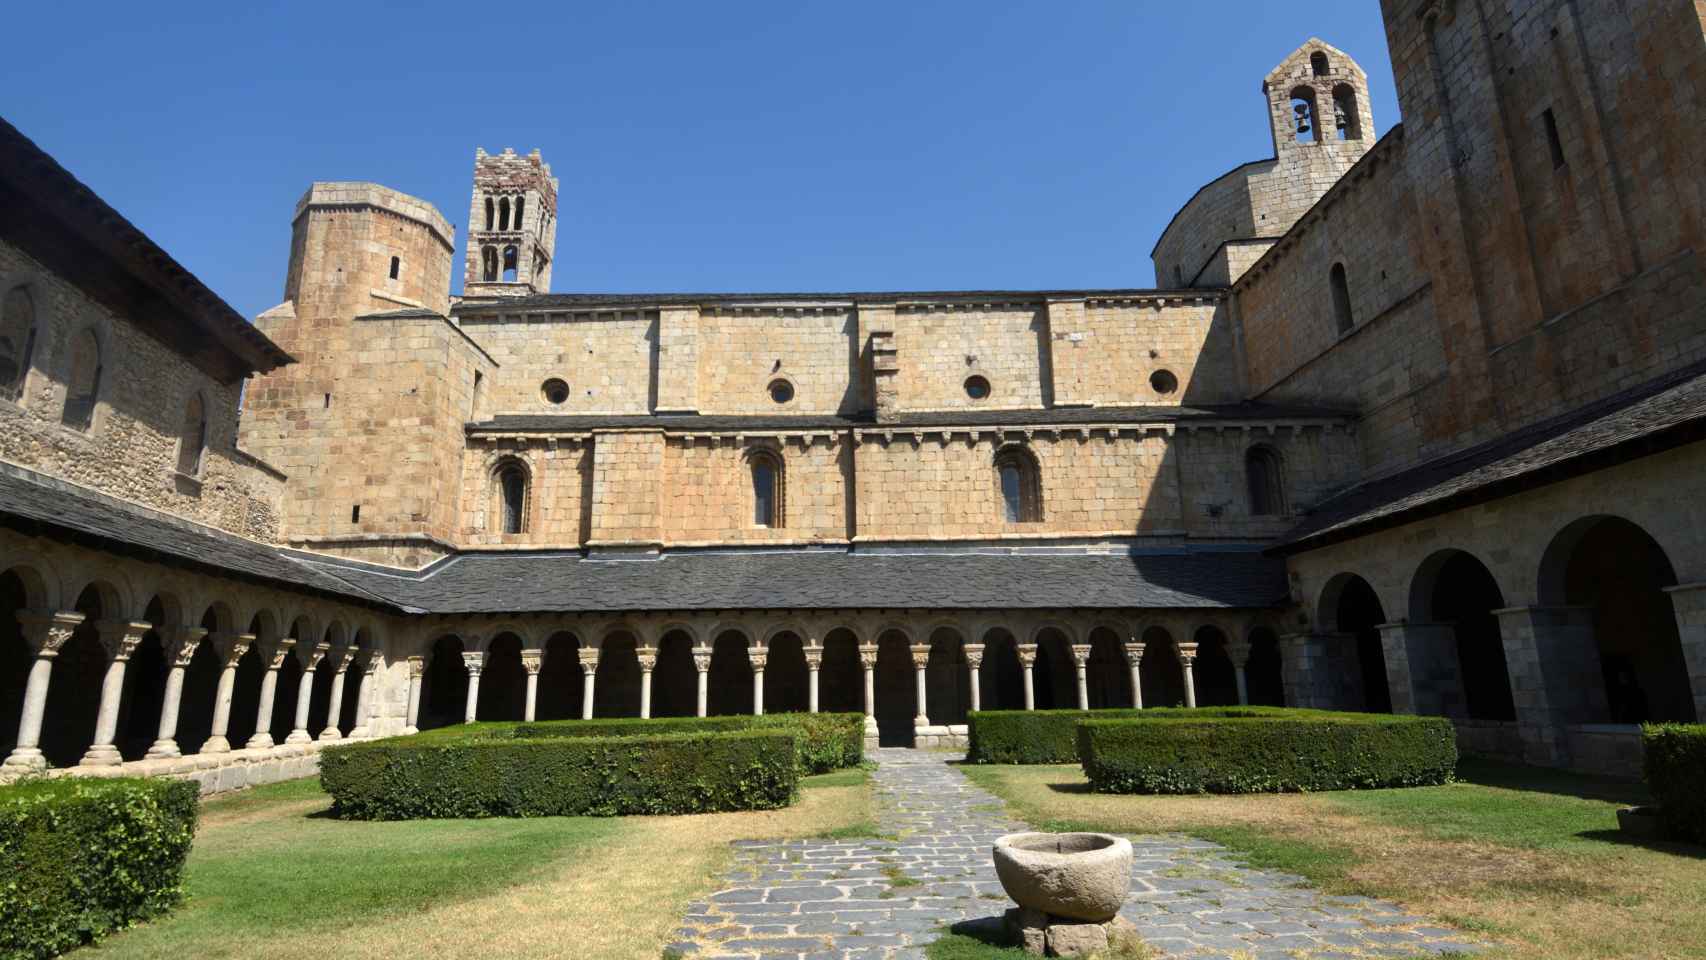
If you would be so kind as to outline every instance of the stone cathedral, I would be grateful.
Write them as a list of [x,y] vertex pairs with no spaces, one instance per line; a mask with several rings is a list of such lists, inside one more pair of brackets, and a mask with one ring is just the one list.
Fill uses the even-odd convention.
[[542,155],[477,150],[464,236],[432,204],[376,183],[314,182],[293,209],[282,302],[250,322],[10,125],[0,125],[0,746],[6,769],[194,776],[210,791],[312,772],[321,744],[477,720],[856,710],[884,745],[956,744],[970,710],[1258,703],[1448,715],[1466,752],[1628,775],[1639,768],[1638,721],[1706,719],[1706,14],[1687,0],[1382,0],[1403,122],[1378,137],[1365,73],[1347,52],[1311,38],[1253,86],[1274,151],[1221,175],[1187,199],[1153,246],[1153,286],[1112,289],[644,294],[553,293],[552,280],[597,284],[555,260],[558,231],[586,229]]

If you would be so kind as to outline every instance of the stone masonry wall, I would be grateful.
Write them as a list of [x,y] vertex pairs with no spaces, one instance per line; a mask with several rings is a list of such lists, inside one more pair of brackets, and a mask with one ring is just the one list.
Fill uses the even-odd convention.
[[[736,437],[669,437],[664,449],[663,538],[667,544],[817,542],[846,540],[848,515],[845,471],[850,459],[843,436],[825,434],[801,437],[748,437],[739,443]],[[747,455],[755,447],[777,451],[783,463],[782,525],[775,527],[755,526],[753,494]]]
[[[238,412],[242,383],[220,383],[173,349],[162,344],[9,244],[0,243],[0,296],[22,283],[33,302],[39,330],[25,392],[18,403],[0,400],[0,458],[77,484],[244,536],[270,542],[276,538],[283,476],[237,447]],[[86,329],[93,329],[103,352],[98,406],[89,429],[81,430],[62,424],[72,339]],[[199,479],[177,474],[177,456],[188,403],[198,391],[204,398],[208,442]]]
[[[669,376],[696,376],[697,410],[709,414],[850,414],[867,407],[857,385],[857,324],[850,306],[796,308],[707,309],[700,312],[697,322],[697,360],[695,373],[671,366]],[[794,388],[794,398],[786,404],[776,404],[767,388],[776,379],[784,379]]]
[[[511,441],[467,447],[462,473],[462,527],[458,542],[465,546],[572,547],[581,545],[586,529],[586,493],[591,485],[593,462],[591,437],[576,441]],[[499,465],[518,459],[526,468],[529,480],[524,529],[522,534],[503,534],[495,474]]]
[[[1096,300],[1050,301],[1048,311],[1054,402],[1061,405],[1091,404],[1101,406],[1168,405],[1180,403],[1233,403],[1241,399],[1239,366],[1226,304],[1216,298],[1157,300],[1146,301]],[[1171,393],[1159,393],[1152,384],[1152,376],[1162,369],[1174,375],[1178,387]]]
[[[585,414],[644,414],[649,412],[652,389],[653,350],[658,320],[656,311],[613,311],[592,313],[543,313],[507,316],[493,323],[483,315],[462,320],[462,328],[491,355],[499,367],[486,386],[482,406],[485,414],[580,415]],[[543,391],[544,381],[553,378],[563,379],[569,386],[568,400],[558,405],[548,401]]]

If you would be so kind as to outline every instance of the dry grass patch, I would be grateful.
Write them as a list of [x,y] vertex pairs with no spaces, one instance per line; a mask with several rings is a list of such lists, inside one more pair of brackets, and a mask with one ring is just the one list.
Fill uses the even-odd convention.
[[1562,774],[1467,764],[1468,782],[1412,790],[1226,797],[1145,797],[1090,794],[1077,767],[965,767],[970,777],[1007,800],[1019,816],[1051,829],[1094,829],[1128,833],[1183,833],[1217,841],[1242,852],[1256,865],[1300,874],[1327,892],[1378,896],[1399,902],[1409,910],[1497,942],[1489,957],[1656,960],[1706,956],[1706,850],[1678,845],[1637,846],[1622,842],[1615,832],[1615,808],[1639,798],[1638,788]]

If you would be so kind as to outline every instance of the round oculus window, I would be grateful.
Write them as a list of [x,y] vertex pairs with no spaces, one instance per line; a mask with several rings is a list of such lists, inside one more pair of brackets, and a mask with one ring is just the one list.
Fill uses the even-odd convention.
[[1178,388],[1178,380],[1172,372],[1165,370],[1157,370],[1150,376],[1150,383],[1154,391],[1159,394],[1166,395],[1176,392]]
[[988,380],[982,376],[976,375],[967,378],[963,386],[968,397],[974,400],[984,400],[991,394],[991,386]]
[[787,404],[794,399],[795,393],[793,385],[785,379],[780,378],[770,382],[767,389],[772,400],[778,404]]
[[569,386],[563,379],[553,378],[545,381],[542,385],[542,394],[547,401],[555,406],[566,402],[569,397]]

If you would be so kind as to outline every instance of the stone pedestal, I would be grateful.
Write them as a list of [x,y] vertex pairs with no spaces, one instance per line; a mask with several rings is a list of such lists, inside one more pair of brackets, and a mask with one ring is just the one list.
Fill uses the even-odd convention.
[[1008,940],[1012,945],[1033,955],[1052,957],[1087,957],[1128,940],[1137,940],[1135,925],[1121,917],[1102,923],[1091,923],[1053,916],[1034,909],[1016,907],[1008,910],[1004,919]]

